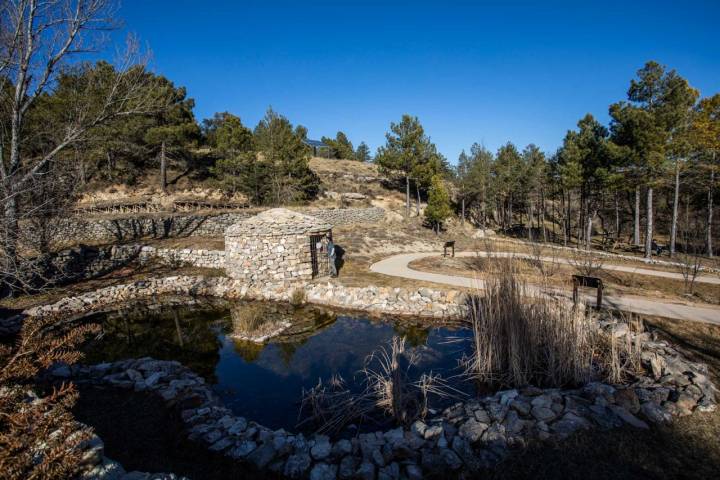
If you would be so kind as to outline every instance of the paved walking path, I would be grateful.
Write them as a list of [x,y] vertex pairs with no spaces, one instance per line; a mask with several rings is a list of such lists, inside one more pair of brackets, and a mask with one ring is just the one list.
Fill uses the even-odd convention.
[[[605,296],[603,298],[604,303],[616,309],[640,314],[711,323],[720,325],[720,308],[706,307],[698,307],[676,302],[663,301],[647,297],[627,296]],[[484,282],[480,279],[451,275],[418,271],[410,268],[408,264],[416,260],[440,255],[440,252],[423,252],[393,255],[371,265],[370,270],[374,272],[392,276],[437,283],[466,288],[484,288]],[[608,265],[603,267],[607,269],[676,279],[675,274],[682,280],[682,275],[678,273],[615,265]],[[480,252],[480,255],[505,256],[521,257],[521,255],[501,252],[495,253]],[[714,277],[704,276],[697,279],[705,283],[720,284]],[[554,289],[545,293],[569,297],[567,292],[558,289]],[[478,252],[458,252],[455,256],[468,257],[477,256]],[[541,291],[540,287],[530,285],[531,293],[536,293]],[[585,298],[592,300],[592,296],[586,294]],[[564,259],[554,259],[564,261],[560,263],[570,263]]]

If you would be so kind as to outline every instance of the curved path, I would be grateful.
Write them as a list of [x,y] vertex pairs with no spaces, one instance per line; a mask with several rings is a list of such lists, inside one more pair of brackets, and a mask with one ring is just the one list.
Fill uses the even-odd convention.
[[[616,309],[640,314],[711,323],[720,325],[720,308],[698,307],[675,302],[662,301],[648,297],[626,296],[612,296],[604,295],[603,300],[604,304]],[[377,273],[398,277],[431,282],[465,288],[484,288],[484,282],[480,279],[420,271],[409,268],[408,264],[413,261],[429,257],[440,255],[440,252],[423,252],[393,255],[371,265],[370,270]],[[614,265],[609,265],[602,267],[608,270],[614,270],[683,280],[681,274],[648,269]],[[458,252],[455,256],[468,257],[481,255],[488,256],[487,252]],[[705,283],[720,284],[720,280],[709,276],[697,277]],[[544,292],[569,297],[568,292],[558,289],[544,290]],[[492,256],[511,256],[532,258],[531,256],[506,253],[493,253]],[[542,290],[536,286],[530,286],[531,293],[538,293]],[[595,296],[585,295],[587,299],[592,300]],[[564,261],[560,263],[571,263],[565,259],[555,259]]]

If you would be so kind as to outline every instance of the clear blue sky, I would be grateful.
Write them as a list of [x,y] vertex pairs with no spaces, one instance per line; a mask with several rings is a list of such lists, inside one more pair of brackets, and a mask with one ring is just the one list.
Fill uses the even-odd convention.
[[293,122],[307,126],[310,138],[333,136],[338,129],[346,132],[355,145],[364,139],[373,151],[382,143],[390,122],[398,120],[403,113],[417,115],[440,151],[454,163],[460,151],[479,141],[492,150],[509,140],[521,146],[533,142],[550,153],[558,147],[566,130],[588,111],[606,123],[608,104],[624,98],[631,77],[650,58],[675,69],[705,96],[720,92],[720,1],[662,1],[532,2],[318,1],[314,2],[254,1],[124,0],[120,12],[126,31],[134,32],[153,51],[153,69],[185,87],[196,102],[195,114],[200,120],[222,110],[238,115],[252,129],[270,105]]

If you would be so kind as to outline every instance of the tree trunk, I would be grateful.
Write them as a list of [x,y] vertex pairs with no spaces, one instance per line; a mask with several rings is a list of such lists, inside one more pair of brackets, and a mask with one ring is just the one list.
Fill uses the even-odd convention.
[[680,173],[679,160],[676,158],[675,167],[675,179],[674,190],[673,205],[671,229],[671,235],[669,249],[670,258],[674,256],[676,248],[677,227],[678,217],[678,208],[680,184]]
[[634,220],[634,226],[633,241],[634,245],[639,246],[640,244],[640,210],[641,196],[640,187],[636,185],[635,192],[635,197]]
[[647,212],[646,227],[645,250],[645,258],[652,258],[653,223],[653,188],[649,186],[647,190]]
[[409,217],[410,215],[410,178],[407,174],[405,178],[406,182],[406,216]]
[[619,205],[618,194],[616,190],[615,193],[615,239],[616,243],[619,240],[620,236],[620,209]]
[[591,249],[592,229],[592,223],[594,218],[597,213],[597,210],[593,210],[591,215],[588,211],[587,222],[585,236],[585,249],[589,251]]
[[463,196],[461,203],[461,224],[464,225],[465,223],[465,199]]
[[416,194],[417,198],[416,209],[416,215],[419,216],[420,216],[420,204],[421,202],[419,185],[416,181]]
[[531,201],[529,201],[528,208],[528,240],[531,241],[533,240],[532,236],[533,220],[533,205]]
[[167,171],[166,173],[167,167],[166,146],[164,140],[161,144],[161,173],[160,171],[161,177],[161,184],[163,192],[167,192]]
[[541,202],[540,217],[539,221],[540,223],[540,227],[542,231],[542,236],[543,242],[547,242],[547,237],[545,223],[545,212],[546,204],[545,199],[544,190],[541,190]]
[[712,236],[713,209],[714,207],[713,203],[714,187],[714,174],[715,176],[714,167],[715,153],[713,153],[713,164],[711,167],[710,178],[710,182],[708,190],[707,201],[707,226],[706,249],[708,257],[713,257]]

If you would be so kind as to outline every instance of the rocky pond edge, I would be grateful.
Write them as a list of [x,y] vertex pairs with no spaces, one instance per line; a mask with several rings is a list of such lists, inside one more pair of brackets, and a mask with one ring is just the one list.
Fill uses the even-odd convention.
[[[224,406],[202,378],[178,362],[142,358],[89,366],[58,366],[49,373],[55,377],[156,393],[172,408],[178,409],[190,440],[205,443],[208,448],[258,468],[291,478],[330,479],[418,479],[427,475],[461,470],[471,472],[494,466],[508,454],[510,447],[526,445],[534,440],[562,439],[580,430],[595,428],[608,429],[628,425],[637,428],[649,428],[648,423],[667,423],[677,416],[716,409],[716,388],[709,377],[707,365],[687,361],[674,347],[648,333],[633,333],[623,324],[604,324],[617,337],[642,335],[642,362],[647,373],[626,386],[594,382],[577,389],[543,389],[532,387],[500,391],[485,397],[464,401],[410,426],[358,435],[351,439],[331,440],[328,436],[295,434],[282,429],[272,430],[231,412]],[[448,319],[462,316],[466,307],[462,292],[376,287],[345,287],[321,283],[288,286],[280,285],[253,288],[224,277],[177,276],[145,280],[101,289],[24,311],[25,316],[65,316],[86,313],[130,300],[167,295],[204,296],[238,299],[290,301],[300,287],[307,302],[380,314],[409,315]],[[92,453],[86,478],[178,478],[172,474],[125,473],[122,467],[104,457],[100,438],[89,447]]]

